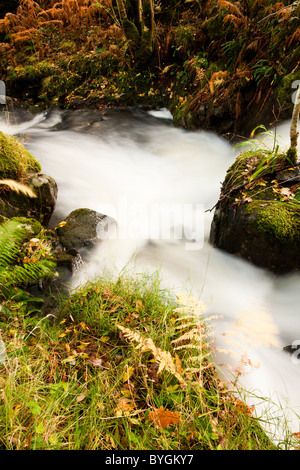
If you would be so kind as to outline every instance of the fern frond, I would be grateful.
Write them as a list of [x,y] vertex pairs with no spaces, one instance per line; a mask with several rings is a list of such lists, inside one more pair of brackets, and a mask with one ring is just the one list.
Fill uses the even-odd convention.
[[158,374],[165,370],[174,375],[182,386],[184,386],[185,382],[182,376],[178,371],[176,363],[170,353],[170,352],[161,349],[156,346],[151,338],[145,338],[138,332],[122,326],[118,324],[117,326],[122,332],[125,337],[129,339],[129,341],[138,343],[136,348],[141,350],[141,352],[149,351],[153,354],[154,358],[159,364]]
[[221,85],[225,82],[225,78],[227,77],[228,72],[226,71],[218,71],[220,72],[215,72],[211,77],[209,81],[209,84],[210,92],[213,93],[216,87],[217,86]]
[[48,259],[37,260],[31,259],[21,265],[15,264],[20,256],[21,248],[25,241],[27,241],[30,237],[31,226],[20,222],[16,220],[9,220],[0,225],[0,290],[2,293],[4,288],[6,291],[9,286],[35,282],[40,279],[54,276],[55,263]]
[[244,16],[241,11],[236,4],[234,4],[226,0],[219,0],[218,5],[220,9],[225,9],[235,15],[239,15],[240,17],[244,18]]
[[25,241],[28,236],[28,232],[27,227],[17,221],[13,220],[9,220],[0,225],[0,267],[4,267],[14,262],[18,255],[21,244]]
[[20,192],[32,198],[36,198],[37,196],[35,192],[28,186],[25,185],[14,180],[8,179],[3,179],[1,180],[0,181],[0,185],[4,185],[9,187],[12,190],[18,193],[20,193]]
[[42,261],[28,263],[22,266],[15,266],[11,267],[0,268],[0,286],[8,287],[10,285],[17,285],[27,283],[31,283],[43,278],[52,277],[55,264],[47,260],[40,260]]
[[233,14],[226,14],[223,20],[223,24],[226,24],[227,22],[231,22],[235,28],[235,29],[239,28],[242,23],[243,23],[243,19],[240,18]]
[[213,315],[204,319],[203,313],[207,307],[199,299],[186,294],[181,293],[177,295],[177,302],[182,306],[173,310],[180,315],[176,320],[179,324],[175,326],[175,331],[181,335],[172,340],[174,351],[181,351],[186,354],[182,360],[185,366],[182,374],[185,378],[198,386],[203,386],[203,374],[205,370],[211,366],[211,362],[209,358],[212,352],[212,346],[214,342],[214,332],[215,326],[211,322],[220,316]]

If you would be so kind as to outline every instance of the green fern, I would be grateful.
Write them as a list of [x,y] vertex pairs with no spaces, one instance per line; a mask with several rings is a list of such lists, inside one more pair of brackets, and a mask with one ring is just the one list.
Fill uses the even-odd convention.
[[35,282],[40,279],[53,276],[54,272],[55,264],[48,259],[36,260],[28,260],[28,262],[24,263],[19,259],[23,243],[29,239],[28,230],[28,226],[15,220],[9,220],[0,225],[0,291],[2,294],[9,291],[9,287],[29,283]]
[[28,237],[28,231],[25,225],[15,220],[10,220],[3,223],[0,227],[0,269],[9,265],[13,263],[17,258],[22,244]]

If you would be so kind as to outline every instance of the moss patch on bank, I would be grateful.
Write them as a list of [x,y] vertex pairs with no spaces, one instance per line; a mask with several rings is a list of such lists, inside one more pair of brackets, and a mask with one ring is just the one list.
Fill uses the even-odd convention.
[[253,216],[253,224],[257,229],[259,231],[268,235],[271,244],[274,239],[284,246],[300,246],[300,204],[296,202],[293,205],[286,202],[276,201],[257,200],[247,204],[246,213]]
[[0,132],[0,178],[4,179],[9,178],[17,180],[22,180],[31,172],[38,172],[41,170],[41,166],[24,146],[12,137]]

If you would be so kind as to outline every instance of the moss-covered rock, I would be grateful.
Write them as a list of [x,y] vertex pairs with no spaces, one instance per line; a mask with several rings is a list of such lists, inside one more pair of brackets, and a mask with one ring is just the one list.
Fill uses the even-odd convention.
[[300,81],[300,70],[296,70],[298,71],[285,75],[282,79],[278,85],[276,91],[276,96],[282,107],[288,107],[291,109],[293,106],[293,93],[295,93]]
[[0,215],[7,218],[18,217],[35,218],[46,226],[49,222],[55,206],[57,197],[57,185],[53,178],[49,176],[41,174],[41,165],[22,144],[12,137],[0,132],[0,179],[5,179],[17,181],[25,184],[32,189],[36,195],[35,199],[21,191],[17,191],[9,185],[2,185],[0,192]]
[[7,178],[18,180],[25,178],[30,172],[38,172],[41,170],[41,166],[24,146],[12,137],[0,132],[0,178],[4,179]]
[[[9,220],[13,220],[17,222],[25,228],[28,234],[28,240],[32,237],[33,237],[39,234],[43,228],[41,224],[37,220],[33,218],[17,217],[13,217]],[[2,216],[0,216],[0,217],[0,225],[10,219],[7,218]]]
[[278,273],[283,273],[300,269],[300,204],[296,195],[300,189],[300,172],[298,168],[291,169],[289,163],[282,155],[264,167],[262,172],[256,178],[257,168],[265,161],[265,154],[253,153],[243,153],[229,169],[224,181],[220,198],[215,211],[210,234],[210,242],[216,247],[245,259],[257,265]]
[[0,214],[8,218],[17,217],[35,218],[46,227],[48,225],[56,204],[57,194],[57,185],[53,178],[49,176],[41,174],[37,175],[35,174],[27,178],[28,180],[27,185],[33,189],[37,196],[36,198],[32,198],[21,192],[17,192],[8,188],[3,190],[0,195]]
[[84,208],[76,209],[68,215],[66,219],[57,226],[56,230],[60,243],[68,252],[71,250],[78,250],[83,257],[86,257],[90,249],[107,236],[108,231],[115,223],[114,219],[90,209]]

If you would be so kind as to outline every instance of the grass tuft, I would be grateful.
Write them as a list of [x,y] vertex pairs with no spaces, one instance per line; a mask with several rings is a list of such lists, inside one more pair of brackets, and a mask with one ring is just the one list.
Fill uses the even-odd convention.
[[0,441],[3,449],[20,450],[54,449],[85,450],[154,450],[275,449],[250,407],[235,396],[218,377],[212,358],[212,339],[210,321],[203,318],[203,305],[196,299],[181,295],[176,300],[161,289],[158,280],[143,276],[132,278],[122,276],[116,281],[102,279],[88,283],[74,292],[62,305],[58,318],[40,318],[11,314],[6,310],[0,310],[1,335],[6,348],[6,362],[0,365]]

